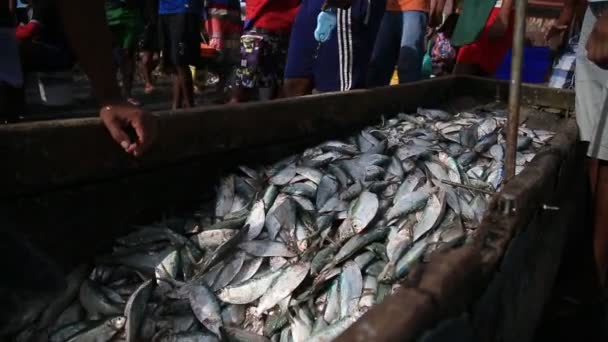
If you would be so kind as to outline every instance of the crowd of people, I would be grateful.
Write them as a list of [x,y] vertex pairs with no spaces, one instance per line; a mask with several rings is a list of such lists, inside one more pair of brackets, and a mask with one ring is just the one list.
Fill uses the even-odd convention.
[[[243,14],[240,0],[104,0],[106,24],[111,34],[114,61],[120,86],[121,99],[134,106],[140,106],[142,100],[133,96],[133,85],[137,75],[142,81],[145,95],[155,92],[154,70],[158,67],[163,73],[172,77],[172,109],[189,108],[195,105],[195,70],[213,65],[219,77],[218,91],[228,90],[224,103],[305,95],[315,92],[345,91],[353,89],[388,85],[396,72],[400,83],[416,81],[426,77],[446,75],[452,72],[485,75],[494,73],[511,44],[512,0],[469,0],[460,4],[455,0],[246,0]],[[15,8],[16,18],[10,21],[14,26],[20,63],[14,67],[24,72],[68,70],[75,65],[74,47],[69,44],[59,10],[59,0],[2,0]],[[9,96],[12,110],[4,119],[10,121],[25,111],[22,87],[4,87],[3,92],[19,96]],[[326,39],[321,41],[315,34],[325,24],[329,25]],[[213,50],[213,61],[202,52],[205,48]]]

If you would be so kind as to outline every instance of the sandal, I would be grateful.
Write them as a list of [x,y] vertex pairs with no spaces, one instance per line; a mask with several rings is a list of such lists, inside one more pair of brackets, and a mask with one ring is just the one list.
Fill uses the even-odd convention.
[[136,99],[134,98],[130,97],[126,99],[127,102],[132,105],[137,107],[141,107],[142,105],[142,103]]

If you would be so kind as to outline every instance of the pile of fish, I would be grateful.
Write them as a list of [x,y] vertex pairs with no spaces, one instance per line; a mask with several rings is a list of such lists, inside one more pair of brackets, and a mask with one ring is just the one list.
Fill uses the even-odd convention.
[[[413,267],[431,252],[465,243],[482,218],[491,194],[499,190],[503,179],[505,144],[503,133],[506,119],[503,112],[480,109],[455,115],[439,110],[419,109],[415,115],[400,114],[343,141],[329,141],[265,168],[240,167],[237,172],[221,179],[215,200],[178,225],[165,223],[137,228],[132,233],[117,240],[113,252],[98,259],[93,271],[73,275],[72,302],[61,301],[65,306],[50,318],[45,314],[21,334],[22,340],[44,332],[50,342],[103,341],[332,341],[373,306],[393,291]],[[551,132],[530,129],[520,127],[517,161],[518,173],[553,136]]]

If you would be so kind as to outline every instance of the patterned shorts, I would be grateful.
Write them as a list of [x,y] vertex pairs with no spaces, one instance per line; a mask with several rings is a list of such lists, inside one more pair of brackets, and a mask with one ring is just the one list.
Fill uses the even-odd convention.
[[278,87],[282,82],[284,74],[288,44],[288,36],[265,33],[261,33],[254,29],[245,33],[241,38],[240,52],[241,56],[241,60],[239,65],[236,69],[236,86],[246,88],[271,88]]

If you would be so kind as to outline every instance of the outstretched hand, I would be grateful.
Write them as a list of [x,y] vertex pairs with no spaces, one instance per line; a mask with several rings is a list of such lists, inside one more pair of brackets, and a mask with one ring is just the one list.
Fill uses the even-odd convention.
[[[154,141],[158,133],[158,118],[140,108],[127,103],[121,103],[102,107],[100,111],[100,117],[105,126],[114,140],[128,153],[136,157],[141,156],[150,146]],[[131,138],[129,135],[129,130],[135,133]]]

